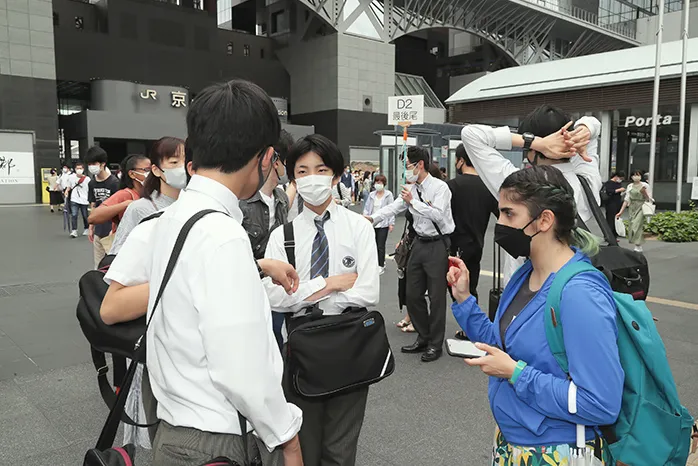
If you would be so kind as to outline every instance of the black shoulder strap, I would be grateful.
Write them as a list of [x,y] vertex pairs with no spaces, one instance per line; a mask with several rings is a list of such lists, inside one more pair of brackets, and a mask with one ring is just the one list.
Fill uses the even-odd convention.
[[[577,176],[583,189],[590,209],[603,234],[605,239],[609,245],[618,245],[618,242],[610,228],[599,206],[596,202],[596,200],[587,179],[580,175]],[[578,215],[578,219],[581,220],[581,219]]]
[[148,328],[156,311],[165,289],[170,279],[187,237],[195,223],[205,216],[212,213],[221,212],[213,209],[208,209],[197,213],[184,224],[176,240],[154,303],[152,309],[151,315],[147,322],[145,331],[135,345],[133,361],[130,365],[115,401],[111,409],[96,445],[97,450],[104,450],[112,447],[123,413],[128,394],[138,365],[135,361],[144,360],[145,345],[142,344]]
[[344,185],[341,182],[337,184],[337,189],[339,197],[339,199],[343,201],[343,197],[342,190],[340,186],[340,185]]
[[283,228],[284,234],[284,247],[286,252],[287,258],[289,264],[296,268],[295,251],[295,243],[293,226],[292,221],[288,223],[284,224]]
[[[447,254],[450,254],[450,250],[445,238],[436,222],[435,223],[432,219],[432,223],[436,230],[446,249]],[[416,190],[420,201],[424,203],[421,193],[419,189],[418,188]]]
[[161,217],[164,213],[164,209],[163,211],[159,211],[147,216],[140,221],[139,224],[155,219]]

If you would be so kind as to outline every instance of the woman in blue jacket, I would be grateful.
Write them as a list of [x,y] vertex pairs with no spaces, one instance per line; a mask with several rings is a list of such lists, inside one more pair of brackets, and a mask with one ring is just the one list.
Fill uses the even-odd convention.
[[548,346],[544,325],[545,301],[555,273],[568,263],[585,261],[598,252],[599,242],[591,234],[575,227],[576,210],[573,191],[561,172],[552,166],[537,166],[512,173],[500,187],[500,217],[495,229],[495,241],[513,257],[529,257],[528,261],[516,272],[503,292],[494,323],[490,322],[469,292],[469,274],[463,262],[454,257],[448,276],[456,301],[452,308],[459,325],[489,355],[465,361],[472,366],[477,366],[490,377],[488,394],[492,411],[498,427],[493,452],[493,465],[570,464],[575,455],[576,425],[583,425],[588,446],[607,464],[597,426],[615,423],[620,409],[624,375],[620,362],[617,345],[616,307],[609,284],[600,273],[582,273],[571,279],[562,293],[561,312],[565,347],[569,361],[569,377],[559,367]]

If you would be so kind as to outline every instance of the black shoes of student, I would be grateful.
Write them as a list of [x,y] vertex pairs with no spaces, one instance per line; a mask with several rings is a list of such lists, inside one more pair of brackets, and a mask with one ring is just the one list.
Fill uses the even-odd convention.
[[421,356],[421,360],[424,362],[432,362],[438,360],[442,355],[443,351],[440,349],[432,348],[428,348],[426,352]]
[[424,352],[428,347],[427,343],[418,340],[411,345],[401,347],[401,352],[404,353],[412,354]]

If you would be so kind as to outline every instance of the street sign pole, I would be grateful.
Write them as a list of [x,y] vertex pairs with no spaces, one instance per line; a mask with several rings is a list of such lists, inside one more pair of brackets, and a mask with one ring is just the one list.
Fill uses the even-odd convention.
[[649,161],[649,177],[650,195],[654,194],[655,163],[656,153],[657,123],[661,66],[661,57],[663,33],[664,10],[665,0],[659,0],[658,27],[656,41],[655,72],[653,98],[651,135]]
[[685,139],[685,123],[687,72],[687,58],[688,36],[689,20],[690,0],[684,0],[684,10],[683,17],[684,21],[682,35],[682,69],[680,91],[680,110],[679,127],[677,176],[676,213],[681,212],[683,175],[683,159]]

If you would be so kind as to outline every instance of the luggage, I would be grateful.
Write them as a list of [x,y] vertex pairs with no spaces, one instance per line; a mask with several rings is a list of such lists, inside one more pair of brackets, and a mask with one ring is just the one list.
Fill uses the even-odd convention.
[[[585,192],[587,202],[603,234],[604,238],[608,244],[602,247],[598,254],[591,258],[592,264],[604,274],[609,281],[613,290],[620,293],[630,294],[635,299],[643,300],[647,298],[650,284],[649,266],[644,254],[620,247],[618,242],[605,219],[600,207],[597,205],[591,189],[586,179],[578,175],[581,184]],[[587,227],[578,219],[585,228]]]
[[[614,425],[599,427],[607,442],[615,464],[638,466],[685,466],[690,449],[693,420],[687,409],[681,405],[674,379],[669,366],[664,345],[654,323],[651,313],[643,301],[636,301],[628,294],[613,292],[617,310],[618,342],[620,361],[625,373],[624,389],[619,417]],[[567,282],[577,274],[597,270],[587,262],[577,262],[566,266],[556,273],[547,297],[546,308],[552,311],[544,313],[546,337],[552,352],[561,368],[569,374],[567,357],[564,346],[560,304],[562,292]]]
[[[339,394],[376,383],[391,375],[395,367],[394,357],[387,338],[384,319],[380,313],[362,308],[348,308],[341,315],[323,316],[320,308],[316,304],[309,315],[287,320],[288,333],[287,352],[287,369],[290,373],[292,386],[297,393],[308,398],[313,398]],[[295,243],[292,223],[286,223],[284,227],[285,248],[288,262],[295,267]]]

